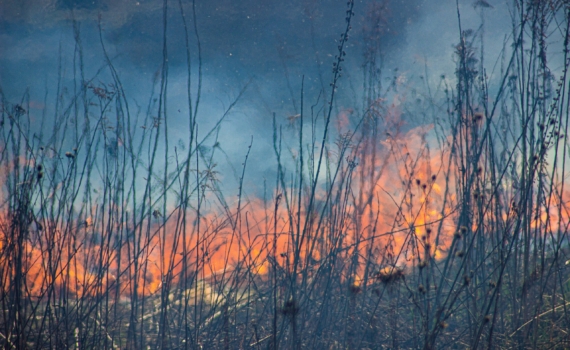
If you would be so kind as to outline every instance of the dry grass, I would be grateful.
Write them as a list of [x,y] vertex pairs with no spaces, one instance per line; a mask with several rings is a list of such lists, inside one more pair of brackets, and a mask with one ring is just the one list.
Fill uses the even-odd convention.
[[[513,37],[506,42],[500,79],[489,80],[477,45],[483,45],[476,32],[460,29],[454,81],[444,77],[421,108],[431,126],[412,128],[403,125],[399,109],[383,102],[403,89],[396,76],[391,86],[381,87],[380,46],[366,45],[364,110],[338,111],[334,103],[339,88],[354,3],[348,1],[346,29],[340,38],[328,97],[309,110],[302,104],[300,114],[289,120],[296,139],[291,139],[274,117],[275,185],[264,199],[249,198],[244,184],[249,154],[246,148],[237,201],[229,201],[220,190],[215,151],[205,149],[215,131],[198,132],[200,91],[188,91],[188,139],[184,150],[168,144],[166,51],[154,103],[146,113],[134,113],[111,59],[107,59],[106,85],[76,79],[74,96],[59,93],[52,123],[36,131],[27,96],[15,104],[2,96],[0,143],[0,176],[3,183],[0,208],[0,344],[5,348],[233,348],[417,348],[430,349],[457,346],[473,348],[567,348],[570,322],[567,298],[570,286],[566,176],[568,120],[568,66],[569,8],[559,1],[515,2]],[[189,65],[188,84],[201,84],[201,73],[193,76]],[[550,67],[549,59],[562,56],[563,67]],[[188,37],[195,20],[184,24]],[[215,128],[239,100],[239,95]],[[382,20],[370,14],[368,21]]]

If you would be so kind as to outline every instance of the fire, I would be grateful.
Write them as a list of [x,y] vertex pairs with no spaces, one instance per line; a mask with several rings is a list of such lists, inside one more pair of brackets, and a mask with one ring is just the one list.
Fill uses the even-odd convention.
[[[237,211],[222,213],[186,211],[176,208],[163,214],[157,209],[151,209],[137,222],[105,217],[97,207],[89,211],[98,215],[80,214],[72,221],[65,221],[60,218],[35,218],[22,224],[11,209],[4,209],[1,217],[0,248],[6,291],[10,286],[8,266],[13,266],[8,259],[21,240],[21,269],[26,278],[23,287],[31,297],[42,298],[55,289],[78,297],[93,296],[111,291],[119,296],[150,295],[158,293],[164,286],[182,285],[188,280],[205,281],[245,269],[262,279],[277,269],[290,276],[308,270],[308,276],[330,260],[333,254],[341,256],[347,264],[347,277],[357,286],[371,282],[364,279],[371,268],[379,279],[388,280],[407,269],[426,266],[430,261],[443,259],[452,253],[453,244],[462,228],[458,227],[457,170],[449,147],[434,147],[429,140],[432,126],[419,127],[400,133],[401,124],[395,123],[395,128],[382,143],[375,137],[362,137],[356,145],[350,145],[352,135],[348,130],[351,110],[339,114],[338,132],[345,140],[336,144],[340,178],[331,188],[319,187],[315,194],[313,207],[309,208],[309,196],[304,191],[300,201],[295,191],[275,193],[272,201],[251,198]],[[549,226],[552,231],[567,222],[568,212],[555,210],[564,200],[553,195],[550,199],[554,205],[535,214],[530,227]],[[473,213],[480,213],[481,220],[472,224],[469,232],[484,230],[485,220],[493,220],[492,213],[484,211],[489,199],[488,192],[500,190],[485,188],[473,193]],[[113,204],[109,210],[118,217],[128,205]],[[44,199],[49,201],[65,187],[58,183]],[[502,213],[502,220],[507,221],[519,214],[514,208]],[[351,178],[350,191],[341,192],[338,183]],[[33,192],[37,181],[33,178],[20,184]],[[20,162],[36,169],[35,161],[21,158]],[[483,184],[481,169],[474,177]],[[10,171],[3,169],[3,178],[10,176]]]

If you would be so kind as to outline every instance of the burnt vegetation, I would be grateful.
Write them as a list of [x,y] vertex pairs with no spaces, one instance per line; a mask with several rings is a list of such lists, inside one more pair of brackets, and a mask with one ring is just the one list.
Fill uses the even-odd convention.
[[[216,137],[223,120],[239,100],[241,92],[210,131],[199,130],[202,81],[199,28],[193,3],[165,2],[183,19],[188,67],[187,86],[187,138],[182,146],[169,143],[168,51],[163,47],[163,61],[147,108],[140,108],[129,98],[101,36],[106,62],[99,76],[86,78],[80,39],[75,50],[73,87],[56,92],[55,108],[39,120],[30,111],[30,95],[24,94],[20,101],[8,101],[3,92],[0,108],[0,345],[7,349],[147,349],[279,349],[570,348],[570,261],[567,175],[568,161],[570,7],[566,1],[510,1],[512,31],[491,74],[485,56],[484,25],[474,30],[463,28],[458,10],[459,27],[454,55],[455,70],[435,80],[425,77],[425,92],[405,84],[397,72],[389,79],[383,77],[381,40],[386,11],[382,1],[362,10],[349,0],[330,75],[317,101],[306,102],[301,88],[299,112],[288,119],[274,116],[273,147],[276,163],[275,178],[267,181],[264,198],[252,198],[245,185],[251,146],[244,150],[237,195],[222,192],[217,162],[224,160]],[[346,69],[347,41],[352,40],[355,11],[368,11],[360,36],[364,42],[361,95],[352,110],[341,110],[336,103]],[[482,17],[493,8],[487,1],[473,4]],[[403,122],[403,109],[421,122],[412,127]],[[399,106],[386,102],[399,95]]]

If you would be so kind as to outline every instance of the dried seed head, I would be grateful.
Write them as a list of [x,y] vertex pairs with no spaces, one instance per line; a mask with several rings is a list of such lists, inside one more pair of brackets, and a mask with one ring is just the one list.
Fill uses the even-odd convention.
[[284,305],[282,309],[281,310],[282,314],[289,316],[293,316],[296,315],[299,310],[299,309],[294,299],[289,299]]
[[353,283],[349,286],[349,290],[351,294],[357,294],[361,292],[361,287],[357,283]]
[[396,267],[385,267],[376,274],[376,278],[380,280],[381,283],[388,284],[393,283],[399,280],[404,278],[404,271],[402,268]]

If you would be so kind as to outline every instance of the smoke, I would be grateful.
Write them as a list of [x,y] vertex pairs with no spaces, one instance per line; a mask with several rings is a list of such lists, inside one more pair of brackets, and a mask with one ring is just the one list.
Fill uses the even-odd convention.
[[[204,133],[212,128],[245,87],[245,92],[224,120],[215,140],[209,141],[206,146],[217,144],[231,163],[221,172],[232,178],[253,138],[251,170],[255,182],[274,177],[275,166],[272,145],[273,112],[287,133],[287,118],[300,113],[302,81],[305,113],[310,113],[307,107],[323,101],[332,77],[332,69],[338,38],[344,27],[345,6],[343,2],[329,0],[293,1],[224,1],[195,3],[196,24],[200,40],[203,79],[202,96],[198,116],[199,130]],[[70,94],[78,73],[74,70],[81,51],[87,79],[107,84],[109,76],[99,72],[105,64],[101,40],[118,73],[130,100],[143,111],[156,94],[155,82],[162,68],[164,25],[163,0],[139,1],[35,0],[15,1],[3,2],[0,18],[3,33],[0,37],[0,86],[8,99],[18,101],[26,90],[38,105],[54,108],[55,91],[59,83]],[[457,11],[454,1],[436,2],[392,0],[378,1],[367,0],[356,3],[345,65],[337,96],[337,114],[346,108],[357,108],[362,104],[363,68],[369,54],[377,56],[377,68],[382,69],[382,78],[387,86],[390,79],[397,79],[403,90],[414,84],[437,84],[442,73],[453,79],[453,51],[459,37]],[[194,32],[192,1],[181,1],[185,17],[181,16],[179,1],[168,1],[166,35],[169,78],[168,91],[168,115],[173,140],[181,145],[187,140],[188,110],[186,92],[187,68],[184,19],[190,36],[191,70],[195,82],[198,71],[197,41]],[[489,39],[488,51],[501,52],[502,41],[495,39],[508,33],[508,21],[497,21],[493,16],[505,16],[506,4],[494,3],[492,8],[476,7],[469,1],[461,1],[462,27],[477,29],[481,24],[480,12],[485,11],[494,27],[479,28]],[[410,127],[427,122],[409,119]],[[52,114],[36,109],[36,117]]]

